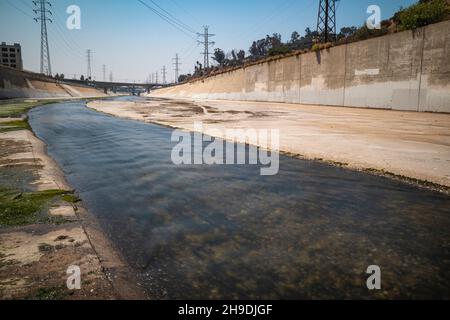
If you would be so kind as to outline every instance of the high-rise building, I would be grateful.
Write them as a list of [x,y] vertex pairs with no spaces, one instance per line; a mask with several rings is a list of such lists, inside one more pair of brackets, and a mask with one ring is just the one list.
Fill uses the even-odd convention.
[[20,44],[16,43],[13,45],[8,45],[4,42],[2,42],[0,47],[1,57],[0,64],[6,66],[17,69],[22,70],[23,70],[23,66],[21,48]]

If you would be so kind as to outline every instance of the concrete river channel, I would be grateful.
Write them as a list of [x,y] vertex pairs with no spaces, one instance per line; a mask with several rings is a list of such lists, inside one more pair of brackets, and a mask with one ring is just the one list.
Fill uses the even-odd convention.
[[[151,297],[158,299],[241,299],[416,298],[450,298],[450,197],[445,194],[382,177],[332,166],[321,162],[307,161],[281,156],[279,174],[274,176],[260,176],[260,167],[247,165],[217,166],[177,166],[171,162],[171,153],[175,143],[171,142],[172,128],[112,117],[89,109],[81,101],[61,103],[36,108],[29,113],[30,123],[36,135],[48,145],[48,152],[57,162],[91,214],[95,216],[114,245],[126,259]],[[382,273],[382,290],[370,291],[367,287],[367,267],[378,265]]]

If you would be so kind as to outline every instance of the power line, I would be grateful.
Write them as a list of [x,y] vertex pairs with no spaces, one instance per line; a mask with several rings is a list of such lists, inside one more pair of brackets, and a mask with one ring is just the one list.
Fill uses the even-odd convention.
[[[71,45],[70,41],[67,40],[63,34],[58,28],[54,28],[53,30],[55,31],[54,34],[58,36],[64,44],[68,50],[68,51],[73,57],[77,57],[79,59],[83,60],[84,58],[83,54],[82,54],[77,50],[74,49]],[[55,22],[53,25],[57,26],[57,24]],[[52,29],[51,29],[48,30],[52,31]]]
[[154,1],[153,0],[149,0],[149,1],[166,14],[174,21],[181,26],[187,30],[195,34],[196,32],[193,28],[183,22],[177,18],[169,12],[160,6]]
[[49,37],[51,44],[52,42],[52,47],[56,47],[57,50],[53,52],[60,52],[64,54],[69,60],[72,60],[83,61],[85,57],[77,55],[71,50],[70,49],[64,41],[62,41],[58,34],[53,30],[49,29]]
[[41,23],[41,51],[40,72],[49,76],[53,75],[52,74],[51,69],[51,64],[49,48],[47,28],[47,21],[53,23],[51,19],[47,17],[47,14],[52,15],[52,13],[48,8],[47,10],[47,5],[51,7],[51,3],[45,0],[40,0],[38,1],[32,1],[35,6],[34,13],[39,16],[33,19],[37,22],[40,21]]
[[185,27],[166,15],[162,13],[153,7],[141,0],[136,0],[138,1],[143,5],[160,17],[162,19],[187,36],[195,40],[197,40],[193,37],[192,33],[193,33],[195,34],[196,33],[189,29],[186,29]]
[[215,36],[215,34],[209,34],[209,26],[204,26],[204,34],[198,33],[198,37],[202,37],[205,39],[202,41],[198,41],[199,44],[203,44],[204,46],[204,52],[202,53],[204,56],[204,66],[205,68],[209,68],[209,58],[210,54],[209,50],[210,46],[215,45],[215,42],[209,41],[209,38]]
[[8,0],[6,0],[7,3],[23,14],[32,19],[34,19],[34,17],[19,7],[17,6],[13,3]]
[[34,9],[32,5],[29,3],[23,0],[21,0],[19,1],[29,9],[32,10]]
[[175,0],[171,0],[172,4],[173,3],[186,14],[194,21],[198,21],[199,19],[197,18],[189,12],[188,11],[185,7],[178,3],[179,2]]
[[80,56],[84,56],[83,55],[84,50],[79,46],[73,37],[70,37],[66,38],[65,34],[66,36],[65,30],[68,30],[62,26],[61,27],[60,20],[62,20],[57,13],[58,12],[54,12],[55,17],[55,21],[54,25],[55,25],[57,30],[60,34],[65,40],[69,40],[64,42],[68,42],[69,46],[71,47],[73,51],[76,51]]

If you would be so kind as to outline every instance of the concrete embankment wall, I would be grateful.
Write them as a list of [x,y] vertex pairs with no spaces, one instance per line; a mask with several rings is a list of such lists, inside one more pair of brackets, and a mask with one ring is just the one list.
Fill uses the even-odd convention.
[[104,96],[103,92],[87,86],[79,86],[72,84],[67,84],[35,73],[20,71],[5,67],[0,66],[0,99],[25,98],[59,98],[82,97],[95,97]]
[[287,57],[261,63],[189,83],[156,91],[153,95],[164,97],[175,97],[280,102],[355,107],[361,107],[430,112],[450,112],[450,20],[412,31],[406,31],[310,53]]

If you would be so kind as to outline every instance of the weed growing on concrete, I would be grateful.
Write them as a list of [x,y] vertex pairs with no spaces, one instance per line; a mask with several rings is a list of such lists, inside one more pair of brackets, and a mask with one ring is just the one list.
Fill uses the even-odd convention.
[[21,193],[10,190],[0,190],[0,227],[22,226],[30,224],[41,223],[61,224],[67,221],[65,219],[58,217],[51,217],[43,213],[51,204],[53,202],[59,199],[62,201],[64,196],[70,195],[67,191],[57,190],[50,190],[46,191]]
[[0,124],[0,133],[15,131],[20,130],[31,130],[31,128],[27,120],[12,120],[14,121],[2,122]]

